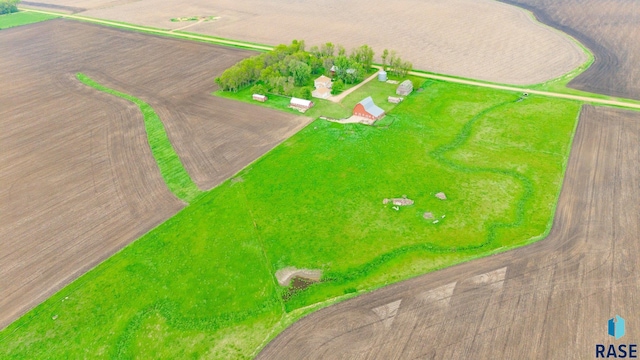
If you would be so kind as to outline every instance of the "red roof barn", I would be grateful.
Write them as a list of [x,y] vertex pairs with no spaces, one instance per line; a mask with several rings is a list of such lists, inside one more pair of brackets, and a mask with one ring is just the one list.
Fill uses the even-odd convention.
[[371,97],[369,96],[354,106],[353,115],[358,116],[364,117],[373,120],[378,120],[382,118],[385,114],[384,110],[379,107],[375,105]]

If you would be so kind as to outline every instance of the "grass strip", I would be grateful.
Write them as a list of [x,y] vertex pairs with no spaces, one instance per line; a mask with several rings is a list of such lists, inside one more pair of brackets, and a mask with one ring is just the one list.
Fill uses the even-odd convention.
[[164,180],[171,191],[179,198],[187,202],[193,201],[201,192],[197,187],[185,169],[179,157],[172,146],[164,127],[159,117],[150,105],[143,101],[130,95],[108,88],[94,81],[86,75],[81,73],[76,73],[77,79],[83,83],[99,91],[114,95],[132,102],[138,106],[143,115],[147,137],[151,150]]
[[56,15],[20,11],[18,12],[2,15],[0,15],[0,30],[30,24],[44,21],[59,17]]

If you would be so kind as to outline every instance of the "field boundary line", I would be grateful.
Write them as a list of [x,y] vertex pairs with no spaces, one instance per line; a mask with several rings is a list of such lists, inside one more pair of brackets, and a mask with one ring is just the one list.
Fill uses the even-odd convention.
[[[565,94],[561,93],[530,89],[506,84],[492,83],[477,80],[460,78],[447,75],[433,74],[414,70],[407,74],[419,77],[467,85],[510,91],[521,92],[544,96],[590,103],[589,104],[610,106],[636,110],[640,110],[640,102],[629,99],[619,100],[612,100],[586,96]],[[111,26],[121,28],[134,30],[168,36],[170,37],[201,41],[226,46],[240,47],[260,51],[269,51],[273,49],[273,46],[265,45],[261,45],[235,40],[231,40],[160,29],[105,20],[82,16],[39,10],[21,8],[22,11],[34,12],[51,15],[56,15],[61,17]],[[381,65],[373,65],[373,67],[380,69]]]

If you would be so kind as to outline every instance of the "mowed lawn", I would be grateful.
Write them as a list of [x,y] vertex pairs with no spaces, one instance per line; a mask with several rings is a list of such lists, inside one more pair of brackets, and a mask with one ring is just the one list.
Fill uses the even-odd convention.
[[[383,126],[343,125],[317,120],[229,180],[201,197],[174,217],[95,268],[0,333],[0,358],[187,358],[249,358],[303,311],[291,311],[350,293],[368,290],[479,256],[525,244],[543,237],[549,230],[580,107],[580,103],[532,96],[521,101],[519,94],[431,81],[388,114]],[[278,286],[274,276],[275,270],[288,266],[324,270],[324,281],[282,300],[285,289]],[[381,200],[405,195],[416,204],[396,210]],[[440,222],[423,219],[424,212],[432,212]],[[442,190],[448,199],[443,201],[433,196]]]
[[23,25],[39,22],[55,18],[58,18],[56,16],[45,14],[29,12],[20,11],[15,13],[0,15],[0,30]]

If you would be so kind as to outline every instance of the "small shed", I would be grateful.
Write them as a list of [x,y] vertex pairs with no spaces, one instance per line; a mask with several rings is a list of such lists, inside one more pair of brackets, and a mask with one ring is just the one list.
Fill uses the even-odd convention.
[[367,118],[373,120],[378,120],[382,118],[385,114],[384,110],[374,104],[373,99],[369,96],[354,106],[353,115],[362,117]]
[[397,104],[403,101],[405,99],[401,97],[397,97],[389,96],[388,98],[388,102],[391,103]]
[[398,87],[396,91],[396,94],[402,96],[408,96],[413,90],[413,85],[411,81],[409,80],[404,80]]
[[320,87],[318,88],[312,92],[312,97],[316,98],[325,99],[329,98],[331,95],[331,90],[328,88],[324,87]]
[[313,107],[314,103],[312,101],[298,98],[292,97],[290,101],[289,107],[297,109],[303,111],[303,112]]
[[328,77],[323,75],[318,78],[314,80],[314,86],[316,89],[323,88],[331,89],[332,85],[332,80]]
[[386,71],[382,70],[378,73],[378,81],[385,82],[388,80],[387,73]]
[[267,96],[260,94],[253,94],[252,99],[253,97],[253,100],[262,102],[266,102],[268,98],[267,97]]

